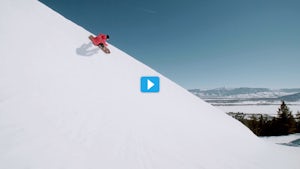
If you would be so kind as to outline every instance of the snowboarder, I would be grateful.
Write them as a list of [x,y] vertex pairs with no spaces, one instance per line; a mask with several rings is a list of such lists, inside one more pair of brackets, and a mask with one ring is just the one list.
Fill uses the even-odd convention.
[[97,36],[95,37],[91,36],[93,35],[89,36],[89,38],[95,46],[99,46],[105,53],[110,53],[110,50],[105,46],[109,46],[108,45],[106,42],[108,39],[109,41],[109,35],[103,34],[101,33]]
[[92,41],[94,45],[104,48],[104,46],[108,46],[106,42],[108,39],[109,41],[109,35],[101,34],[101,33],[97,36],[92,38]]

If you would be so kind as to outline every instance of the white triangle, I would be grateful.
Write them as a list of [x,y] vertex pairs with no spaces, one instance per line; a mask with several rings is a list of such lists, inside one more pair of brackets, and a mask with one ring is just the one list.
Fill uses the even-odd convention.
[[147,90],[151,89],[155,84],[151,81],[148,79],[147,80]]

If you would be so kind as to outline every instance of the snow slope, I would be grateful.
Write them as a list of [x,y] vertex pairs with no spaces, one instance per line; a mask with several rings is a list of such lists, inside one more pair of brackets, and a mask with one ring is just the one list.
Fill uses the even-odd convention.
[[[262,141],[256,137],[246,128],[238,122],[217,109],[206,103],[158,73],[110,44],[111,54],[106,55],[96,47],[92,46],[87,37],[90,33],[61,16],[39,2],[34,0],[1,0],[0,5],[0,54],[0,169],[102,169],[203,169],[247,169],[284,168],[295,169],[299,167],[299,152],[289,147],[275,145]],[[144,94],[140,92],[140,77],[146,75],[159,76],[161,81],[160,92],[156,94]]]

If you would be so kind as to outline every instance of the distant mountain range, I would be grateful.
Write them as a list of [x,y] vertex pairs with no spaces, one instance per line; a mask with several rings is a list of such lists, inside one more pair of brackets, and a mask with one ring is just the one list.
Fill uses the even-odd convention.
[[291,102],[295,102],[300,101],[300,88],[286,89],[280,89],[258,88],[254,88],[242,87],[240,88],[220,88],[207,90],[195,89],[190,89],[189,91],[195,95],[207,101],[207,102],[216,103],[225,103],[250,102],[272,102],[284,100],[285,101]]
[[300,100],[300,93],[295,93],[297,94],[293,94],[280,97],[278,99],[291,102],[298,101]]

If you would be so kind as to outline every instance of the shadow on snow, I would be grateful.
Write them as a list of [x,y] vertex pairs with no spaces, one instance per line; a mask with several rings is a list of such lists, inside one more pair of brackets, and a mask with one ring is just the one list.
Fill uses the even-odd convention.
[[85,43],[80,46],[80,47],[76,49],[76,53],[79,55],[84,56],[91,56],[97,54],[100,49],[98,47],[94,48],[94,44],[93,46],[92,42],[90,42],[87,44]]

